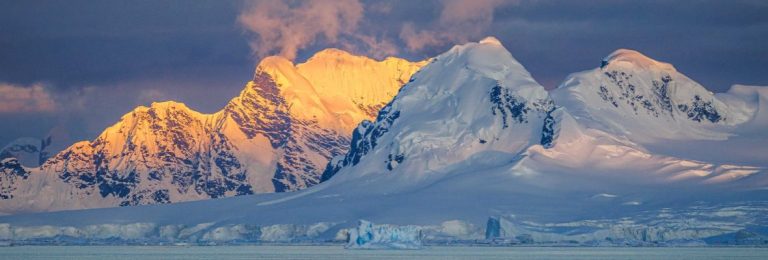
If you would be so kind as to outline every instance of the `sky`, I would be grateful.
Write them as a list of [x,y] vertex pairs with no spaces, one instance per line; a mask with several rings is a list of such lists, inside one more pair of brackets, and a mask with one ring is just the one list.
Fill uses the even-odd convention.
[[186,1],[182,0],[138,1],[51,1],[0,1],[0,140],[0,146],[20,137],[43,137],[53,132],[64,142],[93,139],[104,129],[135,108],[156,101],[173,100],[183,102],[193,109],[208,113],[217,111],[240,92],[260,59],[270,55],[281,55],[300,63],[319,50],[332,47],[380,59],[391,55],[417,61],[440,54],[454,45],[494,36],[548,89],[555,88],[568,74],[597,67],[603,57],[620,48],[635,49],[655,59],[671,63],[680,71],[714,92],[724,92],[733,84],[768,85],[768,1],[758,0],[705,1],[605,0],[586,1],[520,0],[372,1],[356,0],[284,1]]

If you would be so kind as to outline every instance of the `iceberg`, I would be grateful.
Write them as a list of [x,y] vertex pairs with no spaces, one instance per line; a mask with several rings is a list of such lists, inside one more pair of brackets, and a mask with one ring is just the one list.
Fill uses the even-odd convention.
[[350,249],[422,249],[422,234],[421,227],[412,225],[404,226],[389,225],[385,224],[381,225],[375,225],[371,222],[364,220],[359,220],[358,227],[350,230],[348,234],[348,242],[345,248]]

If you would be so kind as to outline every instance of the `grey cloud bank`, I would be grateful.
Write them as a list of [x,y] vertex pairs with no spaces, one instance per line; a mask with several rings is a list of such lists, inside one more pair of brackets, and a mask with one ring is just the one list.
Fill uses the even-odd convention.
[[[490,35],[497,36],[546,88],[554,88],[570,73],[595,67],[602,57],[619,48],[636,49],[654,58],[674,64],[677,68],[713,91],[721,92],[735,84],[768,85],[768,48],[764,47],[768,37],[768,6],[761,1],[482,1],[472,5],[475,1],[351,1],[342,5],[289,1],[285,3],[266,1],[249,2],[233,1],[142,1],[129,3],[120,1],[72,1],[0,2],[0,84],[19,87],[45,86],[57,104],[54,110],[27,111],[22,114],[0,113],[3,122],[17,127],[0,130],[0,145],[23,135],[43,135],[57,122],[65,122],[73,139],[92,139],[98,132],[135,106],[163,99],[179,100],[201,111],[215,111],[236,95],[251,75],[254,65],[262,55],[281,54],[286,46],[292,47],[296,60],[301,61],[316,51],[328,47],[335,47],[377,57],[396,55],[414,60],[433,56],[456,44]],[[303,6],[324,5],[328,12],[314,13],[329,24],[293,45],[288,44],[288,32],[268,27],[250,28],[237,20],[259,6],[277,6],[287,13],[300,16]],[[256,40],[257,32],[277,31],[277,38],[266,38],[281,44],[253,55],[253,49],[266,48]],[[300,24],[278,19],[274,26],[305,28],[317,21],[309,18]]]

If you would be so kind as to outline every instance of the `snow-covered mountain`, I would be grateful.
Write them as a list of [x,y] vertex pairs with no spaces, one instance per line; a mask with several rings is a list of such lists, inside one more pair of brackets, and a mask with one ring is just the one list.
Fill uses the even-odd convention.
[[350,152],[344,157],[332,161],[324,174],[324,179],[328,179],[341,169],[354,167],[355,175],[382,174],[386,171],[408,172],[411,177],[420,178],[472,157],[478,150],[491,150],[515,154],[528,147],[542,142],[545,122],[554,108],[553,103],[548,94],[496,39],[488,38],[480,42],[457,46],[435,58],[432,63],[424,67],[400,92],[394,100],[381,110],[375,122],[364,121],[354,132]]
[[565,81],[553,94],[557,104],[568,108],[571,113],[579,118],[590,126],[619,135],[630,135],[636,139],[644,138],[685,139],[725,139],[727,134],[710,128],[720,125],[736,125],[747,121],[751,114],[747,111],[729,107],[711,92],[679,72],[670,64],[653,60],[636,51],[621,49],[604,58],[600,67],[595,69],[570,75]]
[[[323,174],[324,182],[297,192],[266,194],[149,207],[143,206],[0,217],[0,238],[16,241],[102,241],[224,243],[252,242],[341,241],[353,237],[364,237],[358,245],[386,243],[529,243],[597,245],[668,245],[717,243],[764,244],[768,222],[768,168],[766,103],[768,95],[767,87],[734,86],[728,93],[713,94],[664,63],[658,62],[633,51],[620,50],[608,56],[597,69],[572,75],[559,89],[547,93],[495,38],[487,38],[479,42],[457,46],[435,58],[412,77],[380,111],[374,121],[363,121],[352,132],[351,143],[345,154],[333,158]],[[300,100],[302,105],[313,104],[314,100]]]
[[43,138],[35,137],[23,137],[15,139],[4,146],[0,151],[0,159],[13,158],[17,159],[23,166],[30,168],[37,167],[44,163],[49,158],[62,150],[71,144],[70,136],[63,126],[60,124],[53,127]]
[[8,166],[3,178],[15,181],[2,183],[14,187],[2,190],[3,199],[0,203],[0,213],[39,211],[165,203],[269,192],[294,191],[318,184],[324,167],[330,158],[343,154],[348,146],[351,130],[363,119],[372,119],[371,114],[385,104],[424,62],[409,62],[395,57],[379,61],[329,48],[318,53],[304,63],[296,65],[282,57],[267,57],[258,66],[253,80],[248,82],[244,90],[220,111],[213,114],[201,114],[180,103],[170,101],[154,103],[149,107],[141,106],[126,114],[92,141],[79,142],[53,156],[39,167],[18,168],[13,160],[4,161]]

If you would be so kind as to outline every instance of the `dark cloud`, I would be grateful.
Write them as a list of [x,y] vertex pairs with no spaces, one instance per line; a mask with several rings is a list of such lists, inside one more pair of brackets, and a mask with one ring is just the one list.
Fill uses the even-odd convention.
[[[413,60],[431,57],[467,40],[478,40],[487,35],[497,36],[519,61],[547,88],[553,88],[570,73],[597,67],[602,57],[619,48],[636,49],[656,59],[672,63],[681,71],[715,92],[725,91],[732,83],[768,85],[768,4],[760,0],[707,1],[615,0],[582,1],[524,0],[515,1],[487,0],[416,1],[404,0],[383,1],[351,0],[340,5],[335,0],[324,13],[314,8],[327,2],[310,3],[301,1],[274,2],[208,1],[38,1],[0,1],[0,83],[15,94],[27,93],[16,88],[43,86],[55,103],[55,110],[27,111],[22,114],[0,114],[0,121],[18,127],[0,129],[0,144],[23,135],[41,135],[54,125],[64,125],[76,139],[89,139],[137,105],[168,99],[183,101],[193,108],[208,112],[216,111],[238,92],[251,75],[254,65],[261,56],[283,52],[294,53],[299,63],[322,48],[335,47],[378,58],[393,54]],[[266,34],[268,40],[285,43],[279,46],[261,43],[259,33]],[[274,29],[254,24],[264,17],[278,27]],[[304,32],[303,38],[284,37],[283,32]],[[276,10],[292,19],[282,19],[262,10]],[[312,30],[316,19],[327,26],[318,30]]]
[[191,68],[231,66],[251,67],[253,62],[248,54],[248,45],[241,39],[241,30],[235,26],[235,18],[239,11],[239,5],[231,2],[211,1],[3,1],[0,5],[0,56],[0,80],[23,84],[50,80],[59,88],[90,84],[100,84],[115,81],[170,73]]
[[629,48],[638,50],[653,58],[672,63],[681,71],[713,91],[722,92],[735,83],[768,85],[768,48],[763,47],[768,37],[768,5],[759,1],[596,1],[586,5],[578,1],[527,1],[514,7],[497,10],[496,22],[492,31],[496,32],[518,59],[531,70],[534,75],[548,87],[554,87],[569,73],[596,67],[600,58],[619,48]]
[[0,84],[19,86],[33,86],[44,85],[57,102],[56,112],[18,114],[0,113],[0,121],[17,127],[0,129],[0,145],[21,136],[43,136],[53,125],[65,125],[74,139],[90,139],[136,106],[167,99],[183,101],[192,107],[207,112],[216,111],[240,91],[243,85],[251,76],[255,60],[249,53],[249,48],[235,20],[241,9],[241,2],[207,1],[1,1],[0,6]]

